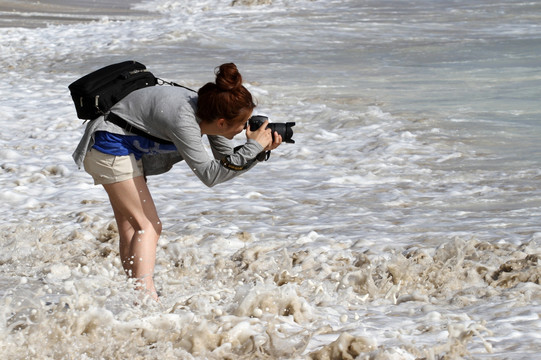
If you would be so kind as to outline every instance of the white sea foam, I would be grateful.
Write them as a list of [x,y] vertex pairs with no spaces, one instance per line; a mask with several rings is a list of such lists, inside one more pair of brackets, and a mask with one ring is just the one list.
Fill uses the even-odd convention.
[[[5,71],[0,87],[0,175],[2,190],[0,194],[0,347],[5,358],[144,358],[148,359],[297,358],[379,358],[383,359],[450,358],[531,358],[539,353],[541,298],[539,273],[541,207],[538,90],[540,83],[536,46],[540,36],[536,3],[490,3],[413,1],[407,5],[388,1],[234,1],[203,0],[191,1],[155,0],[134,6],[152,13],[145,17],[97,17],[95,22],[45,26],[39,29],[0,28],[0,65]],[[160,304],[140,297],[124,274],[118,254],[118,233],[105,192],[83,171],[76,168],[70,156],[84,129],[76,117],[66,85],[99,66],[131,58],[142,61],[157,75],[196,88],[213,79],[213,68],[225,61],[235,61],[259,104],[258,111],[279,122],[295,121],[295,144],[284,144],[264,163],[232,182],[207,190],[183,163],[161,176],[148,179],[164,228],[157,255],[156,282],[162,295]]]

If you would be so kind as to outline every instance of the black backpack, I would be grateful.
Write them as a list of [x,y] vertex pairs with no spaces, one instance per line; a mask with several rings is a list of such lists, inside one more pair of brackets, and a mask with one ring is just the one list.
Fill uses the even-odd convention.
[[91,120],[107,113],[112,106],[133,91],[142,88],[156,85],[159,81],[152,73],[147,70],[145,65],[135,61],[127,61],[119,63],[112,64],[92,72],[77,80],[68,86],[75,106],[78,119]]

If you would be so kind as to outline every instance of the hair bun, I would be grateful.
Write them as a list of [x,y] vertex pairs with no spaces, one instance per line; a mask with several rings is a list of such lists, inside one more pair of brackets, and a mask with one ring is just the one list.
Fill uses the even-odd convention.
[[216,73],[216,84],[219,89],[223,91],[234,91],[242,86],[242,77],[234,63],[227,63],[221,65]]

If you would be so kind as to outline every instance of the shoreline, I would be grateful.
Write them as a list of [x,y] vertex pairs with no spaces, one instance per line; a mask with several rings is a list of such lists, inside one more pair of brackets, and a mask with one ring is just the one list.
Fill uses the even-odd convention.
[[18,0],[9,0],[0,2],[0,28],[12,27],[33,28],[45,27],[49,25],[57,25],[96,21],[105,17],[115,20],[125,20],[133,18],[152,18],[154,14],[144,11],[132,9],[132,5],[139,2],[134,0],[123,0],[112,3],[104,0],[77,0],[73,1],[63,0],[44,0],[31,2]]

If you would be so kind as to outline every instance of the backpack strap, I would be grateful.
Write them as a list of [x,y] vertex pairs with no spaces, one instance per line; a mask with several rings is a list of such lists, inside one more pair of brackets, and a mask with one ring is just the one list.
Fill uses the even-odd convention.
[[167,81],[163,79],[159,78],[156,78],[157,82],[157,85],[162,85],[166,84],[172,86],[180,87],[188,90],[197,93],[197,91],[187,87],[171,81]]
[[111,122],[116,125],[133,134],[145,137],[155,142],[162,144],[173,144],[172,142],[153,136],[131,125],[126,121],[117,115],[111,112],[109,112],[105,117],[105,121]]

